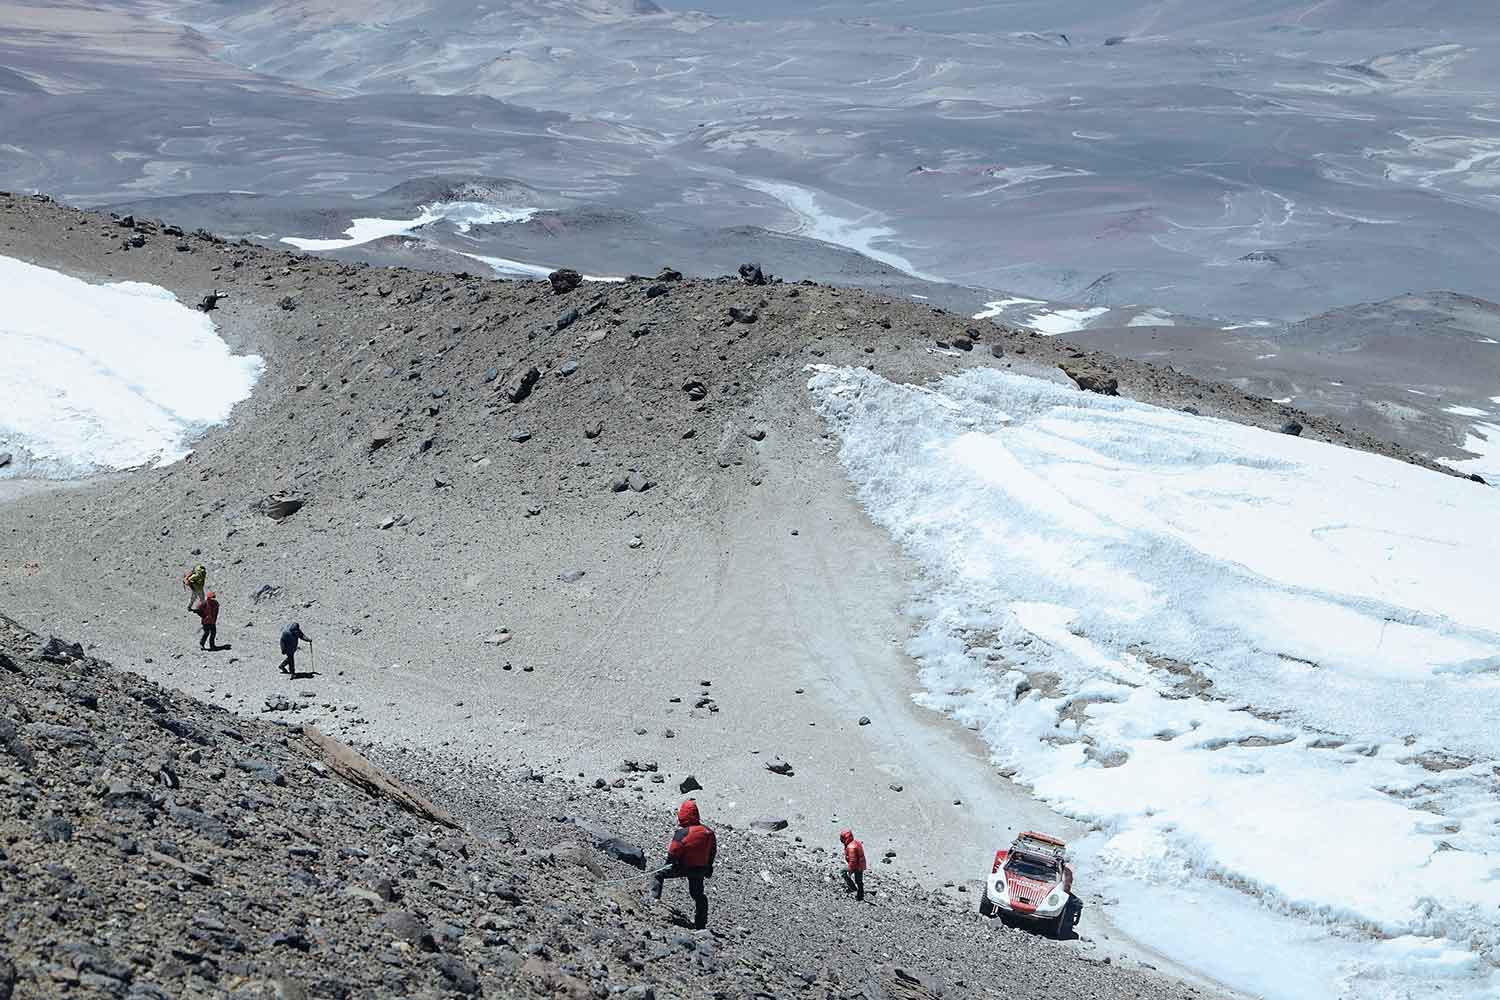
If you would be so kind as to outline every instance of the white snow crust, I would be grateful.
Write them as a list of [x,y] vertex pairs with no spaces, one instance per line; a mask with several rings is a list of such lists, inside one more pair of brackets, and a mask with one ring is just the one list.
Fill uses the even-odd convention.
[[284,237],[281,241],[305,251],[329,251],[350,248],[390,236],[407,235],[418,229],[440,221],[450,222],[460,233],[468,233],[473,226],[528,222],[539,209],[528,207],[516,208],[497,206],[482,202],[459,201],[435,203],[421,208],[417,217],[409,220],[394,220],[371,217],[355,218],[345,232],[345,238],[319,239],[314,238]]
[[1017,305],[1044,305],[1045,301],[1019,297],[1010,297],[986,302],[983,309],[971,317],[976,320],[991,319],[1001,315],[1008,309]]
[[869,370],[823,368],[810,381],[817,407],[842,438],[841,455],[866,509],[918,563],[923,581],[913,607],[922,625],[908,647],[921,666],[922,702],[981,732],[1000,764],[1044,801],[1100,830],[1078,845],[1082,886],[1116,897],[1114,920],[1167,955],[1259,996],[1380,1000],[1431,995],[1437,983],[1450,1000],[1500,996],[1500,611],[1494,570],[1500,563],[1500,492],[1380,457],[986,369],[949,377],[931,388],[892,384]]
[[1108,307],[1092,307],[1090,308],[1062,309],[1034,313],[1025,320],[1025,325],[1047,336],[1055,336],[1085,329],[1091,321],[1109,312]]
[[15,471],[53,477],[176,461],[188,454],[188,441],[211,426],[226,421],[234,404],[248,397],[264,366],[260,356],[234,356],[206,315],[179,303],[166,288],[138,282],[93,285],[53,270],[0,255],[0,288],[4,289],[4,308],[0,310],[0,343],[7,361],[0,369],[0,450],[21,452]]

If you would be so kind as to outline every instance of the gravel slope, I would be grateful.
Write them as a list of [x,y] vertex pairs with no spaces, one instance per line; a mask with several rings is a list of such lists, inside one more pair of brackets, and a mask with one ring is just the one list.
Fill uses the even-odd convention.
[[321,748],[299,729],[240,717],[112,667],[65,640],[44,639],[0,616],[0,945],[0,997],[175,997],[702,996],[932,997],[946,995],[1186,998],[1197,990],[1104,961],[1079,960],[1068,945],[991,924],[942,894],[883,883],[864,905],[831,886],[832,850],[722,825],[712,928],[690,932],[670,890],[665,904],[651,904],[638,871],[621,859],[652,859],[669,828],[621,797],[585,796],[542,776],[406,762],[410,769],[434,775],[461,819],[358,786],[341,775],[352,763],[367,780],[385,780],[344,747]]

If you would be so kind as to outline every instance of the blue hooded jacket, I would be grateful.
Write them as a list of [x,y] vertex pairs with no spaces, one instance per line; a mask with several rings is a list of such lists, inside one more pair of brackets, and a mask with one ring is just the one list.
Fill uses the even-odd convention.
[[292,623],[281,633],[280,646],[283,655],[291,655],[295,653],[298,647],[299,640],[307,640],[307,638],[301,631],[298,623]]

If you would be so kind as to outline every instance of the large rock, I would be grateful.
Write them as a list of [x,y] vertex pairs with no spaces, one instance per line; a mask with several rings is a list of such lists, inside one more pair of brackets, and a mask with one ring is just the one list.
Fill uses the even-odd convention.
[[631,866],[644,871],[646,867],[646,861],[644,849],[619,836],[613,831],[588,821],[574,818],[571,822],[578,830],[589,839],[595,850]]
[[768,279],[758,263],[746,263],[739,266],[738,273],[742,281],[748,285],[760,286],[768,284]]
[[603,878],[603,871],[589,849],[578,843],[564,843],[553,848],[549,856],[550,860],[557,864],[574,866],[588,872],[596,879]]
[[291,516],[301,509],[306,503],[305,499],[291,492],[283,491],[269,495],[260,502],[260,510],[269,517],[279,521]]
[[1060,365],[1061,370],[1082,390],[1112,396],[1118,396],[1118,380],[1104,372],[1090,369],[1084,369],[1067,365]]
[[541,373],[537,367],[533,366],[522,372],[517,374],[510,379],[505,387],[506,395],[511,403],[517,404],[528,398],[541,378]]
[[381,426],[372,431],[368,448],[369,452],[374,452],[391,443],[397,435],[397,428],[393,426]]
[[441,955],[435,961],[435,967],[445,980],[450,989],[465,996],[478,996],[482,991],[479,982],[475,975],[463,961],[453,956]]
[[771,833],[786,829],[789,825],[789,820],[783,817],[767,816],[761,816],[751,820],[749,825],[752,830],[764,833]]
[[433,952],[439,951],[436,940],[430,927],[416,914],[410,911],[399,910],[386,913],[376,919],[375,926],[400,940],[406,941],[424,951]]
[[582,283],[582,275],[574,269],[563,268],[552,272],[548,276],[548,280],[555,294],[565,294],[574,290]]

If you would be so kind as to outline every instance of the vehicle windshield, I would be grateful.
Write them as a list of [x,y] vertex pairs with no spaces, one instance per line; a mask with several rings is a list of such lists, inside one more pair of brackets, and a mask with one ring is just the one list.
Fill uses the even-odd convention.
[[1023,855],[1013,855],[1006,861],[1005,870],[1020,876],[1041,881],[1055,881],[1057,877],[1057,870],[1055,866],[1043,860]]

